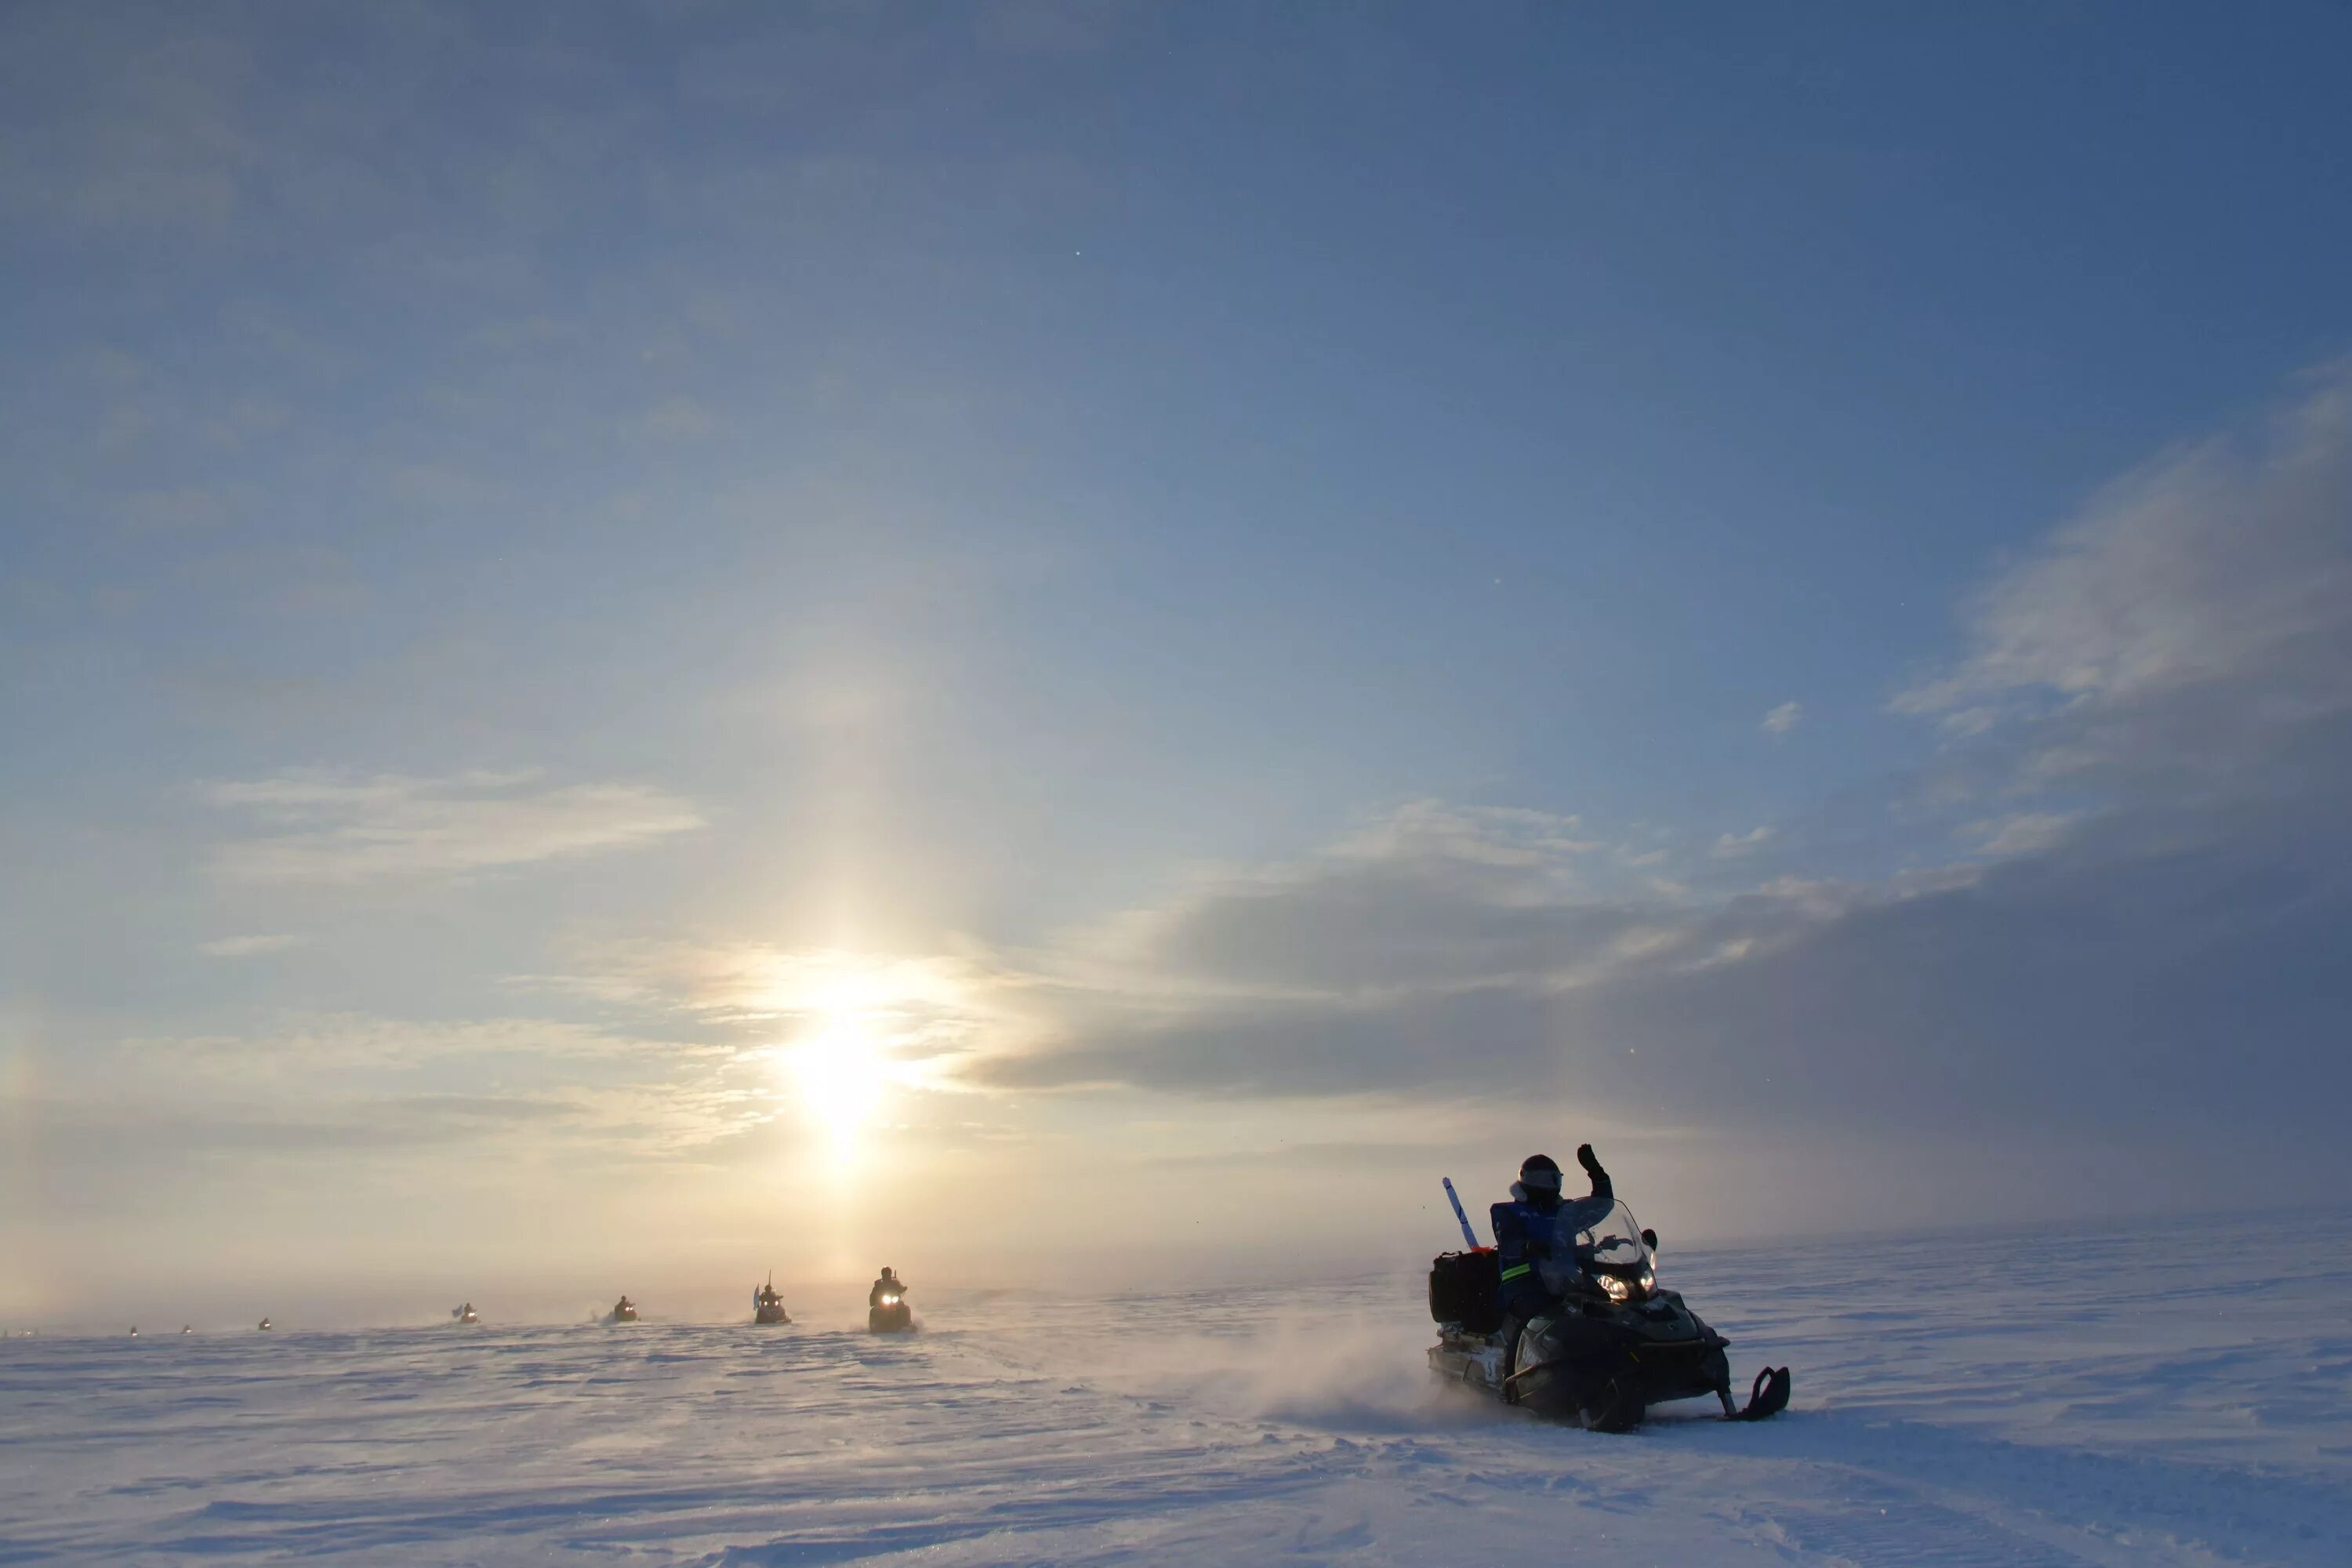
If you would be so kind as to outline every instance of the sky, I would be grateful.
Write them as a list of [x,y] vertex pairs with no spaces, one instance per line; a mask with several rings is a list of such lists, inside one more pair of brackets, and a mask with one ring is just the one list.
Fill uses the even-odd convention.
[[1625,7],[1008,4],[12,5],[0,13],[0,1306],[25,1321],[87,1312],[162,1279],[230,1320],[263,1298],[331,1317],[457,1298],[729,1300],[750,1279],[1018,1282],[1265,1277],[1422,1259],[1454,1235],[1437,1178],[1489,1202],[1528,1152],[1594,1142],[1647,1224],[1699,1241],[2352,1200],[2352,112],[2340,6]]

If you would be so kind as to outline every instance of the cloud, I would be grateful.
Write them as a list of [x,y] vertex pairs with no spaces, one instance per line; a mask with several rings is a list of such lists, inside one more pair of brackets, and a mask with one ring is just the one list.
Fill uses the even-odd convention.
[[410,1069],[446,1061],[528,1063],[605,1061],[634,1056],[650,1060],[726,1054],[724,1048],[615,1034],[587,1025],[537,1017],[435,1020],[403,1019],[366,1014],[291,1012],[274,1017],[266,1026],[235,1035],[138,1037],[121,1043],[150,1063],[165,1061],[195,1070],[237,1074],[288,1068],[301,1071],[333,1069]]
[[1764,731],[1777,736],[1789,734],[1798,726],[1803,715],[1802,704],[1793,700],[1780,704],[1769,710],[1762,719],[1760,727]]
[[1524,808],[1454,805],[1425,798],[1406,804],[1365,826],[1333,851],[1340,857],[1380,858],[1415,851],[1498,865],[1567,870],[1570,860],[1604,847],[1581,832],[1581,818]]
[[219,938],[198,943],[199,951],[208,956],[226,958],[242,958],[280,952],[306,942],[309,938],[292,934],[258,934]]
[[2200,1123],[2256,1125],[2330,1171],[2331,1105],[2352,1089],[2352,1065],[2336,1047],[2352,1009],[2352,985],[2335,959],[2352,913],[2343,880],[2251,845],[2176,848],[2020,836],[2013,856],[1864,884],[1794,881],[1691,906],[1532,892],[1526,876],[1507,867],[1409,854],[1377,869],[1337,858],[1200,893],[1124,928],[1126,967],[1078,969],[1085,980],[1047,994],[1059,1026],[1050,1048],[978,1060],[982,1080],[1029,1089],[1120,1083],[1213,1097],[1409,1095],[1431,1105],[1554,1102],[1637,1127],[1665,1122],[1732,1129],[1765,1117],[1794,1137],[1814,1131],[2169,1138]]
[[[438,1020],[396,1018],[360,1013],[288,1013],[237,1034],[137,1037],[115,1043],[111,1058],[127,1068],[117,1081],[58,1101],[86,1119],[113,1116],[177,1129],[169,1137],[180,1146],[280,1152],[492,1139],[530,1122],[541,1141],[624,1149],[646,1157],[667,1157],[710,1146],[775,1115],[769,1067],[737,1047],[615,1031],[561,1020],[522,1016]],[[334,1137],[337,1129],[361,1129],[346,1141]]]
[[1028,1085],[1120,1082],[1221,1093],[1353,1093],[1436,1084],[1450,1097],[1495,1092],[1496,1066],[1541,1060],[1559,999],[1638,971],[1704,968],[1745,942],[1751,952],[1826,905],[1818,891],[1801,903],[1761,893],[1726,905],[1683,907],[1641,889],[1603,889],[1560,868],[1581,860],[1586,842],[1547,830],[1536,837],[1576,847],[1529,854],[1526,822],[1516,813],[1447,811],[1417,802],[1397,825],[1375,825],[1307,861],[1207,877],[1169,900],[1065,935],[1028,958],[1035,1048],[982,1055],[971,1070],[986,1080]]
[[1980,821],[1967,825],[1962,830],[1964,836],[1980,840],[1976,853],[1998,857],[2042,852],[2061,843],[2076,818],[2059,812],[2020,813],[2003,819]]
[[1737,835],[1727,832],[1721,834],[1714,843],[1710,853],[1717,858],[1728,858],[1741,857],[1754,852],[1775,837],[1775,829],[1769,826],[1760,826],[1743,835]]
[[[1895,704],[1937,721],[1930,787],[1889,800],[1907,824],[1947,823],[1969,852],[1853,879],[1785,877],[1747,891],[1609,884],[1574,853],[1528,850],[1500,817],[1428,802],[1300,863],[1233,871],[1060,942],[1041,965],[1061,980],[1048,1048],[982,1063],[996,1080],[1027,1086],[1120,1082],[1213,1096],[1397,1094],[1437,1104],[1552,1101],[1633,1124],[1770,1125],[1840,1136],[2033,1137],[2153,1150],[2208,1132],[2259,1151],[2262,1178],[2337,1185],[2352,1177],[2331,1109],[2352,1093],[2352,974],[2339,960],[2352,931],[2352,826],[2340,810],[2352,750],[2352,396],[2333,370],[2255,438],[2206,441],[2116,484],[1968,601],[1960,653]],[[1716,839],[1712,858],[1733,862],[1773,837],[1764,827]],[[2247,1192],[2252,1167],[2211,1173],[2213,1194]]]
[[980,1056],[1013,1054],[1030,1047],[1044,1031],[1034,993],[1054,984],[985,952],[913,955],[835,949],[783,950],[766,943],[640,940],[575,944],[569,973],[511,976],[509,984],[663,1014],[684,1014],[760,1051],[831,1047],[845,1038],[880,1054],[893,1080],[904,1088],[951,1090],[965,1087],[963,1076]]
[[2027,783],[2068,780],[2141,790],[2267,789],[2269,771],[2321,736],[2332,767],[2352,700],[2352,365],[2336,365],[2313,377],[2304,396],[2251,436],[2217,437],[2179,451],[2119,480],[1975,596],[1966,614],[1967,655],[1895,697],[1896,711],[1937,715],[1948,731],[1965,739],[2005,727],[2014,737]]
[[515,1096],[419,1095],[383,1099],[342,1099],[275,1108],[44,1099],[28,1109],[68,1167],[100,1149],[108,1170],[168,1171],[184,1174],[191,1158],[373,1156],[509,1138],[520,1128],[561,1123],[577,1117],[582,1108],[570,1102]]
[[233,879],[263,882],[347,883],[383,878],[460,875],[551,859],[636,847],[701,827],[705,820],[690,802],[647,786],[607,784],[531,788],[530,773],[474,773],[442,779],[301,772],[204,786],[201,795],[213,805],[250,814],[281,831],[226,845],[215,856],[215,869]]

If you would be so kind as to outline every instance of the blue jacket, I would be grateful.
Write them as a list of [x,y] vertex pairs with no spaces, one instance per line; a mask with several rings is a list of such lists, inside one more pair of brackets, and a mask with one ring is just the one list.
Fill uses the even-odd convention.
[[1605,1216],[1614,1205],[1613,1187],[1606,1173],[1596,1166],[1591,1172],[1592,1190],[1588,1197],[1538,1206],[1520,1183],[1512,1184],[1512,1201],[1492,1205],[1490,1214],[1501,1276],[1501,1303],[1506,1313],[1523,1321],[1545,1312],[1556,1299],[1542,1279],[1541,1262],[1564,1252],[1570,1237]]

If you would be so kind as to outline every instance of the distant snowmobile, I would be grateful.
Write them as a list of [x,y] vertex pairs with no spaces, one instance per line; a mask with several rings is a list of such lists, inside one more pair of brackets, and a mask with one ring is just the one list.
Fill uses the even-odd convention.
[[468,1301],[457,1309],[452,1309],[451,1318],[457,1322],[466,1325],[478,1324],[480,1321],[478,1315]]
[[638,1311],[636,1306],[624,1294],[603,1320],[609,1324],[634,1322],[638,1321]]
[[129,1336],[134,1338],[139,1337],[139,1329],[134,1325],[130,1328]]
[[271,1320],[266,1316],[257,1323],[258,1330],[266,1331],[271,1330],[273,1326]]
[[1434,1373],[1507,1403],[1600,1431],[1622,1432],[1638,1426],[1652,1405],[1714,1394],[1727,1420],[1759,1420],[1786,1408],[1790,1389],[1789,1369],[1767,1367],[1758,1375],[1745,1407],[1733,1403],[1726,1340],[1686,1307],[1679,1294],[1656,1285],[1654,1233],[1642,1229],[1621,1201],[1597,1224],[1554,1239],[1551,1256],[1559,1260],[1559,1306],[1552,1315],[1535,1317],[1515,1334],[1500,1306],[1500,1271],[1495,1250],[1478,1246],[1456,1199],[1454,1206],[1471,1249],[1436,1258],[1429,1276],[1430,1307],[1440,1338],[1426,1354]]
[[192,1335],[193,1331],[192,1327],[184,1325],[181,1331],[184,1337]]
[[774,1289],[771,1274],[767,1283],[753,1291],[754,1321],[756,1324],[788,1324],[793,1321],[785,1309],[781,1298]]
[[911,1310],[904,1300],[905,1288],[902,1282],[893,1278],[877,1285],[870,1297],[868,1327],[870,1332],[878,1334],[912,1332],[914,1326]]

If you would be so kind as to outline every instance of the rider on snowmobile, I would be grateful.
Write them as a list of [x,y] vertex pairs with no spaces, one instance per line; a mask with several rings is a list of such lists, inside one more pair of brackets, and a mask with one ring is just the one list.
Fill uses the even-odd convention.
[[903,1296],[905,1289],[903,1283],[896,1277],[891,1267],[883,1266],[880,1276],[869,1290],[869,1308],[878,1307],[886,1294],[895,1296]]
[[[1489,1215],[1497,1247],[1503,1310],[1517,1325],[1545,1313],[1557,1300],[1556,1291],[1544,1280],[1542,1265],[1552,1258],[1555,1236],[1570,1235],[1604,1217],[1614,1205],[1613,1186],[1588,1143],[1577,1150],[1577,1160],[1591,1180],[1591,1195],[1564,1204],[1561,1170],[1549,1155],[1534,1154],[1522,1163],[1519,1181],[1511,1186],[1512,1201],[1492,1205]],[[1562,1208],[1570,1210],[1563,1221]]]

